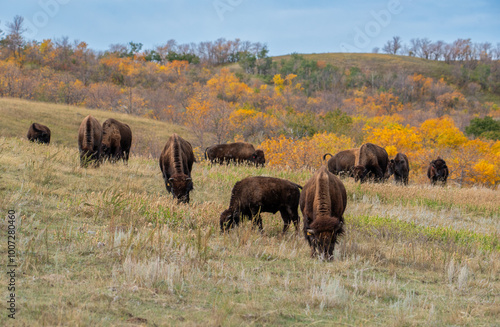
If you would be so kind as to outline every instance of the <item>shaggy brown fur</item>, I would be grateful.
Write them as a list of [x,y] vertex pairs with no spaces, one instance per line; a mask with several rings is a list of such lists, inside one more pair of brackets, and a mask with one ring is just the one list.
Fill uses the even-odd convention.
[[115,125],[109,125],[104,128],[103,129],[102,150],[102,154],[103,158],[108,160],[111,162],[115,162],[122,157],[121,144],[121,137],[120,133],[118,129]]
[[439,182],[440,184],[444,186],[446,184],[448,175],[449,175],[449,171],[445,161],[440,157],[438,155],[438,158],[430,162],[430,164],[428,168],[427,175],[430,180],[432,185],[434,185]]
[[248,177],[236,183],[232,190],[229,208],[224,211],[220,217],[220,223],[221,231],[225,231],[234,225],[238,225],[241,217],[251,218],[256,226],[257,224],[262,231],[262,220],[260,214],[262,212],[269,212],[274,214],[279,210],[284,223],[283,234],[288,229],[291,222],[293,222],[297,232],[299,220],[298,208],[301,186],[286,180],[272,177],[267,177],[257,176],[255,177]]
[[362,145],[360,149],[359,160],[359,164],[354,167],[353,173],[356,181],[360,180],[362,182],[366,181],[367,178],[370,173],[373,174],[374,178],[376,182],[383,182],[385,178],[385,175],[387,168],[389,162],[388,155],[385,149],[381,147],[371,143],[367,143]]
[[193,163],[196,161],[194,155],[191,144],[175,133],[174,133],[167,142],[160,156],[159,162],[167,191],[171,193],[180,202],[189,203],[189,193],[193,188],[193,184],[191,174]]
[[333,156],[328,153],[323,156],[323,160],[325,160],[327,155],[329,155],[332,157],[328,160],[327,167],[330,172],[336,175],[345,175],[351,177],[353,176],[352,173],[354,166],[358,165],[359,159],[359,148],[355,148],[351,149],[344,150],[339,152]]
[[[106,120],[103,124],[103,140],[102,142],[103,146],[102,148],[103,156],[113,162],[123,158],[124,163],[128,163],[132,141],[132,133],[130,127],[126,124],[118,121],[112,118]],[[116,133],[118,130],[118,136]]]
[[213,163],[216,162],[220,164],[234,162],[238,163],[249,162],[254,164],[257,166],[264,166],[265,162],[265,158],[263,150],[256,150],[252,144],[243,142],[235,142],[237,143],[225,144],[219,144],[208,147],[205,151],[205,159],[209,160]]
[[387,173],[386,174],[386,178],[389,178],[393,173],[395,178],[396,183],[399,184],[408,185],[409,171],[409,163],[408,158],[405,154],[401,153],[397,153],[394,159],[391,159],[388,165]]
[[42,143],[45,144],[49,144],[50,142],[51,133],[50,129],[46,126],[38,123],[33,123],[29,128],[27,135],[28,140],[34,142]]
[[95,118],[90,115],[88,115],[82,122],[79,128],[78,141],[80,156],[80,161],[81,167],[87,167],[88,163],[92,163],[93,166],[99,166],[101,151],[102,133],[102,129],[100,124]]
[[326,166],[322,166],[309,180],[304,187],[300,197],[300,207],[303,215],[304,223],[303,229],[305,237],[311,247],[311,255],[314,256],[318,254],[323,255],[326,259],[331,260],[336,242],[338,236],[343,234],[344,230],[343,228],[344,222],[343,214],[346,208],[347,202],[347,196],[345,188],[339,178],[328,171]]

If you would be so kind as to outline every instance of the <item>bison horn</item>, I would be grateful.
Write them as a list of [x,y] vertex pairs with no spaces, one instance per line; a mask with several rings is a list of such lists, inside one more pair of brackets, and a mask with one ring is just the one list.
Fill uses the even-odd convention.
[[190,177],[186,178],[186,181],[191,181],[192,179],[193,178]]
[[173,178],[169,178],[170,183],[171,182],[175,180]]

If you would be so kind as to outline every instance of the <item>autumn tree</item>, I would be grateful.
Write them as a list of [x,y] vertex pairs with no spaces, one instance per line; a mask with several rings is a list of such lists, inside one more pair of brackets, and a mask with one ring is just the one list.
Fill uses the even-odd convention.
[[203,86],[197,86],[197,91],[192,98],[190,98],[189,103],[184,114],[184,120],[186,125],[190,128],[197,138],[199,143],[202,148],[205,147],[208,141],[207,136],[214,135],[216,143],[225,143],[228,139],[230,124],[230,115],[233,110],[231,104],[218,98],[213,96],[213,94]]

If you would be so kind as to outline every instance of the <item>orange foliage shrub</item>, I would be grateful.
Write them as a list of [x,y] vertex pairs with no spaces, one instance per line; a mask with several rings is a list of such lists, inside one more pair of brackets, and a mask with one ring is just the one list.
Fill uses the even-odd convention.
[[294,169],[305,167],[310,168],[319,168],[322,164],[322,156],[328,152],[333,154],[345,149],[354,147],[354,142],[349,138],[344,136],[340,136],[330,133],[320,133],[311,137],[295,140],[282,136],[265,140],[259,147],[265,152],[267,164],[271,166],[288,167]]

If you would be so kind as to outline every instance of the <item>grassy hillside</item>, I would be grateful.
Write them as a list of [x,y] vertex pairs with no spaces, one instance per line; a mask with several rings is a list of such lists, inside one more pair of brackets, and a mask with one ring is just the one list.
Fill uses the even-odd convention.
[[[308,246],[301,233],[281,235],[282,222],[279,215],[263,214],[264,232],[260,233],[246,223],[225,235],[219,233],[218,216],[227,207],[231,189],[235,182],[249,175],[265,175],[285,178],[303,185],[312,174],[309,170],[292,171],[267,168],[211,166],[204,162],[195,163],[193,171],[194,189],[190,205],[178,205],[166,192],[156,160],[138,156],[132,157],[128,165],[104,163],[99,169],[83,169],[78,166],[77,147],[61,138],[49,146],[32,144],[23,138],[1,136],[0,141],[0,210],[6,215],[8,210],[15,210],[17,215],[16,251],[18,260],[16,287],[17,309],[16,324],[28,326],[66,325],[71,326],[157,325],[203,326],[236,325],[313,325],[466,326],[494,326],[500,313],[500,249],[499,192],[487,189],[434,188],[427,185],[396,186],[392,184],[356,184],[351,180],[344,180],[348,193],[348,207],[345,215],[347,232],[341,239],[332,262],[310,259]],[[54,107],[62,117],[76,116],[73,108],[34,103],[30,114],[42,118]],[[26,107],[26,103],[2,99],[2,135],[9,125],[21,131],[24,124],[16,123],[13,115],[3,116],[4,108]],[[120,116],[123,121],[140,124],[161,134],[159,122]],[[5,313],[0,316],[0,326],[11,323]],[[0,248],[2,257],[7,259],[6,240]],[[6,236],[8,222],[2,219],[0,226]],[[95,112],[100,121],[106,117],[106,112]]]
[[25,138],[30,124],[35,122],[47,125],[51,130],[51,142],[55,144],[70,147],[77,147],[78,129],[83,119],[90,113],[102,123],[109,118],[114,118],[130,125],[133,135],[132,153],[138,155],[149,155],[158,156],[171,134],[175,132],[190,141],[194,140],[190,131],[181,126],[140,117],[109,111],[93,110],[81,107],[48,103],[33,102],[19,99],[5,98],[0,98],[0,114],[2,118],[0,122],[0,136]]
[[[324,53],[320,54],[299,54],[309,60],[322,61],[328,64],[339,67],[347,67],[356,66],[364,70],[368,70],[376,72],[384,72],[391,71],[398,72],[405,71],[420,74],[431,77],[438,78],[449,75],[451,71],[451,66],[443,62],[422,59],[414,57],[383,54],[357,53]],[[273,57],[273,60],[278,61],[282,59],[287,59],[291,56],[281,56]]]

